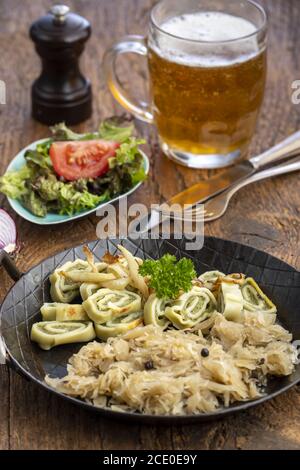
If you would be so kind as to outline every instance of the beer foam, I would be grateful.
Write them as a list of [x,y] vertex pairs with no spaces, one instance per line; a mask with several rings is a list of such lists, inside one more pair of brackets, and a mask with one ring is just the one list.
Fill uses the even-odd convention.
[[224,41],[232,40],[248,36],[256,32],[257,29],[255,25],[249,21],[243,18],[220,12],[197,12],[199,13],[187,14],[176,16],[165,21],[161,26],[162,29],[170,34],[184,39],[209,42]]
[[[259,47],[255,36],[250,37],[257,31],[257,27],[251,22],[241,17],[235,16],[221,12],[212,11],[210,12],[201,12],[185,14],[173,17],[168,19],[160,25],[161,30],[173,36],[160,36],[154,45],[150,39],[150,46],[161,56],[170,61],[192,66],[224,66],[242,62],[256,56],[259,52]],[[226,42],[235,40],[242,39],[242,41],[234,42]],[[185,44],[182,39],[186,40]]]

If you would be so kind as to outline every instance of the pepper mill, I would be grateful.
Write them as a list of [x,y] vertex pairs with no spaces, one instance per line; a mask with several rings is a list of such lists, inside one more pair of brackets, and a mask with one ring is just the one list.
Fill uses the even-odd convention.
[[34,41],[36,50],[42,60],[42,70],[41,74],[32,86],[32,116],[43,124],[52,125],[63,121],[68,125],[75,125],[90,117],[92,110],[92,93],[90,81],[83,76],[79,67],[79,58],[83,51],[86,42],[91,34],[91,25],[85,18],[70,12],[69,6],[61,5],[55,5],[50,9],[49,13],[34,22],[30,29],[30,37]]

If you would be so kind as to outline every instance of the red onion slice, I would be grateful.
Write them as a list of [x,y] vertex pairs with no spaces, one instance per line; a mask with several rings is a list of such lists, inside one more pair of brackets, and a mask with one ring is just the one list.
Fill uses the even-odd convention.
[[17,233],[15,223],[9,214],[4,210],[0,208],[0,249],[4,249],[8,253],[12,253],[16,250],[17,246]]

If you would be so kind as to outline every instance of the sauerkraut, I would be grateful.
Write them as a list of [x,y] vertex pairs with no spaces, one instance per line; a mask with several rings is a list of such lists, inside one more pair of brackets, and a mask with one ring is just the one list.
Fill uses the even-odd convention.
[[238,323],[228,320],[221,313],[216,313],[208,320],[191,330],[164,330],[158,326],[152,325],[137,328],[117,337],[109,338],[106,343],[92,342],[82,347],[79,352],[71,357],[67,369],[67,375],[61,379],[46,377],[47,384],[65,394],[81,398],[95,405],[121,411],[129,411],[155,415],[187,415],[214,412],[221,407],[227,407],[232,403],[256,399],[262,396],[269,376],[286,376],[293,372],[297,355],[296,350],[291,343],[292,335],[282,327],[275,323],[276,315],[249,311],[244,314],[243,322]]

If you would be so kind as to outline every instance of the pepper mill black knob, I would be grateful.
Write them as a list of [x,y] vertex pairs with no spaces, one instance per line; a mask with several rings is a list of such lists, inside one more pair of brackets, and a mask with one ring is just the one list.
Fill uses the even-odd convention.
[[42,61],[42,73],[32,86],[32,114],[35,119],[47,125],[52,125],[63,121],[68,125],[75,125],[90,117],[92,110],[92,93],[90,81],[83,76],[79,67],[79,58],[84,49],[85,43],[91,35],[91,25],[85,18],[70,12],[69,6],[61,5],[56,5],[51,8],[50,12],[33,23],[30,29],[30,35],[35,44],[35,48]]

